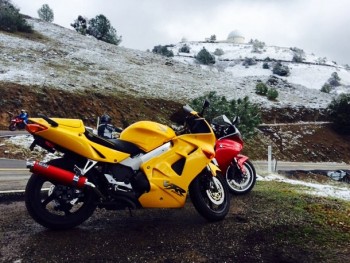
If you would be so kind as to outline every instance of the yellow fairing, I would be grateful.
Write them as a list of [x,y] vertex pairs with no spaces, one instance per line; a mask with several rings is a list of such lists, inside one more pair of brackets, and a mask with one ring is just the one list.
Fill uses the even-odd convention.
[[169,141],[176,136],[175,132],[169,127],[165,125],[150,121],[140,121],[131,125],[124,130],[120,135],[120,139],[131,142],[135,144],[140,148],[146,152],[148,152],[165,143]]
[[[154,208],[160,208],[164,207],[175,208],[183,207],[185,203],[188,192],[189,185],[193,180],[206,166],[210,161],[204,153],[203,149],[214,151],[213,147],[215,140],[215,136],[212,134],[205,133],[207,134],[189,134],[178,136],[172,140],[173,146],[170,150],[155,158],[151,159],[143,164],[141,168],[144,172],[150,181],[151,189],[149,192],[142,195],[139,200],[143,207]],[[183,166],[181,170],[175,168],[175,163],[180,163],[183,162]]]
[[114,163],[119,162],[125,159],[130,156],[129,154],[114,150],[94,142],[88,139],[85,135],[85,128],[83,124],[82,120],[77,119],[73,119],[51,118],[51,119],[59,124],[58,127],[53,127],[49,124],[43,119],[39,118],[30,118],[30,121],[40,124],[48,128],[49,129],[36,133],[46,139],[78,154],[92,160],[106,162]]

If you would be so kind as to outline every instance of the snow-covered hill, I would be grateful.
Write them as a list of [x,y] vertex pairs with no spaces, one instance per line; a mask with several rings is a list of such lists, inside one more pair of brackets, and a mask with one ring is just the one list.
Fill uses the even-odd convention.
[[[333,72],[337,72],[341,80],[341,85],[332,92],[337,93],[350,92],[350,68],[348,67],[337,65],[337,63],[326,58],[306,53],[302,49],[296,48],[290,48],[264,45],[263,47],[255,50],[253,43],[247,44],[236,44],[224,42],[180,42],[169,49],[173,51],[176,60],[191,64],[196,63],[194,57],[204,48],[214,55],[216,50],[221,50],[223,54],[219,56],[215,56],[216,62],[213,66],[209,67],[201,66],[210,70],[224,71],[232,74],[234,78],[254,76],[265,78],[273,74],[271,69],[263,69],[263,63],[265,62],[271,65],[275,61],[281,61],[281,63],[288,66],[290,70],[290,75],[286,77],[279,77],[292,84],[301,85],[309,89],[320,90],[330,77]],[[245,66],[244,62],[246,58],[255,59],[256,65]],[[190,53],[182,53],[178,51],[185,45],[189,46]],[[297,53],[303,61],[297,63],[292,60]]]
[[[129,49],[108,44],[87,36],[83,36],[72,30],[35,19],[29,19],[28,22],[33,25],[36,34],[30,38],[8,33],[0,32],[0,82],[16,83],[26,85],[61,89],[74,91],[79,90],[96,90],[112,92],[121,92],[141,97],[161,98],[184,102],[214,90],[230,99],[249,96],[251,100],[266,107],[303,106],[313,108],[325,108],[335,95],[323,93],[318,90],[330,76],[332,72],[338,72],[344,88],[350,84],[350,73],[342,67],[327,62],[320,66],[311,64],[317,62],[317,56],[307,55],[305,62],[311,63],[295,64],[290,64],[291,72],[289,77],[279,77],[276,87],[279,93],[277,102],[268,101],[265,97],[255,94],[255,86],[258,81],[266,82],[272,74],[271,70],[262,69],[262,61],[258,61],[257,65],[246,67],[241,65],[240,59],[254,56],[258,59],[264,59],[268,56],[272,59],[290,60],[291,56],[287,49],[275,47],[268,47],[260,53],[251,53],[251,45],[230,45],[222,43],[191,43],[192,56],[204,46],[211,52],[220,47],[224,52],[214,67],[205,67],[196,63],[190,54],[180,54],[172,58],[166,58],[149,52]],[[177,52],[178,47],[184,43],[180,43],[172,48]]]

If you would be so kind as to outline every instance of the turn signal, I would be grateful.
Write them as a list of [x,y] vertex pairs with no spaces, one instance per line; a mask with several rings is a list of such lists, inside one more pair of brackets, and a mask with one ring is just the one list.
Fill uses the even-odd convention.
[[215,152],[207,149],[202,149],[202,151],[209,160],[210,158],[210,160],[214,158],[215,156]]
[[34,134],[38,132],[40,132],[48,129],[46,128],[48,127],[43,126],[39,124],[27,124],[26,127],[26,129],[29,133]]

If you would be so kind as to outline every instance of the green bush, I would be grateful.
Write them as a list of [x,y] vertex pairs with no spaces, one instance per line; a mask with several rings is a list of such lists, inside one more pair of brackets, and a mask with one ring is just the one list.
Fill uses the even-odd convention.
[[342,94],[335,98],[334,98],[327,108],[329,110],[329,114],[333,122],[333,126],[336,131],[343,134],[350,134],[350,94]]
[[288,66],[284,65],[281,64],[283,63],[278,62],[274,65],[273,69],[273,73],[280,76],[288,76],[290,73]]
[[270,67],[268,63],[269,62],[264,62],[262,67],[264,68],[262,69],[269,69]]
[[71,25],[79,33],[85,35],[87,34],[93,36],[97,39],[111,44],[118,45],[122,42],[122,36],[117,36],[116,29],[112,26],[110,22],[104,15],[101,14],[91,19],[83,18],[80,14],[78,17]]
[[268,89],[268,90],[266,95],[269,100],[276,100],[276,99],[278,96],[278,92],[275,88],[272,88]]
[[239,116],[240,120],[239,129],[245,138],[251,138],[256,132],[256,128],[261,122],[261,117],[259,109],[257,105],[250,102],[248,97],[244,97],[243,99],[231,100],[227,100],[225,96],[218,96],[214,90],[206,95],[197,98],[191,101],[190,105],[197,111],[201,111],[204,99],[208,99],[210,102],[210,106],[205,112],[204,116],[209,122],[215,117],[225,114],[228,118],[232,120],[234,116]]
[[333,86],[331,87],[336,87],[341,85],[340,80],[342,79],[338,76],[337,72],[333,72],[331,75],[331,76],[328,80],[329,85]]
[[326,83],[322,86],[322,87],[320,91],[326,93],[330,93],[331,89],[332,91],[332,86],[330,84]]
[[202,64],[207,65],[211,64],[215,64],[215,56],[214,56],[203,47],[201,51],[197,54],[196,59]]
[[184,44],[179,50],[180,53],[190,53],[190,47],[186,44]]
[[0,30],[6,31],[9,32],[17,32],[17,31],[21,32],[32,33],[33,31],[32,26],[28,24],[24,17],[19,13],[19,9],[14,6],[11,2],[10,0],[0,0]]
[[224,53],[224,51],[222,49],[216,48],[215,52],[214,50],[214,55],[218,56],[222,56]]
[[242,64],[243,66],[248,67],[254,65],[258,64],[257,63],[255,57],[251,58],[245,57],[245,58]]
[[267,93],[268,89],[267,85],[261,82],[260,82],[256,84],[256,94],[265,96]]
[[154,46],[153,50],[152,51],[153,53],[162,55],[168,57],[173,57],[174,55],[173,51],[169,50],[168,51],[168,46],[164,46],[158,45],[159,46]]

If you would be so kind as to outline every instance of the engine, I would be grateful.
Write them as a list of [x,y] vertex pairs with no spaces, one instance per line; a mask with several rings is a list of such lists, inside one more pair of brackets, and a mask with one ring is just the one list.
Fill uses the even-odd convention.
[[141,195],[141,194],[150,190],[150,185],[148,180],[144,173],[141,171],[134,172],[130,167],[119,164],[115,164],[108,167],[108,173],[105,173],[105,176],[109,182],[115,185],[115,190],[123,191],[127,192],[130,191],[134,191],[137,195]]

